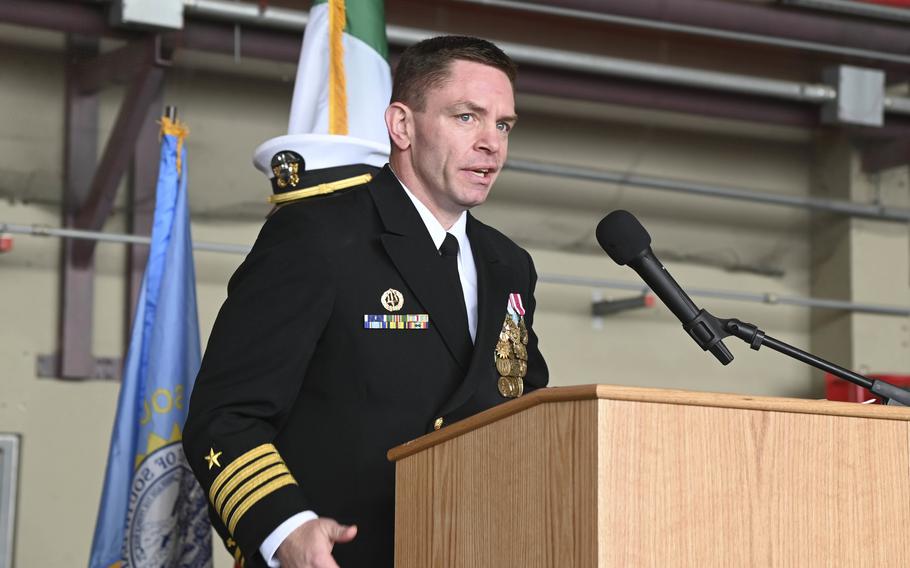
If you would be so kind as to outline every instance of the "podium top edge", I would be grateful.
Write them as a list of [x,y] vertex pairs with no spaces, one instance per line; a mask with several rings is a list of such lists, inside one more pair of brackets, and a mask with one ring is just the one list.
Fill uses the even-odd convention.
[[666,389],[607,385],[600,384],[543,388],[500,405],[393,448],[386,453],[389,461],[395,462],[433,446],[540,404],[601,399],[649,403],[697,406],[779,412],[904,421],[910,422],[910,408],[834,401],[745,395]]

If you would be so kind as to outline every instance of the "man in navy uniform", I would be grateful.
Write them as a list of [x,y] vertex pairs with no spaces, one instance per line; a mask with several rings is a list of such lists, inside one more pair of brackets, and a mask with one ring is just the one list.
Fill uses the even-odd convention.
[[[211,518],[231,551],[248,566],[391,566],[393,562],[394,468],[386,459],[387,449],[547,384],[548,373],[533,330],[535,270],[528,252],[466,212],[485,201],[506,160],[509,135],[517,119],[514,103],[515,64],[493,44],[474,38],[447,36],[422,41],[405,51],[396,70],[391,103],[384,114],[392,149],[389,164],[377,173],[296,191],[301,196],[351,186],[319,197],[287,202],[268,218],[251,253],[229,282],[228,297],[217,318],[194,390],[183,436],[187,458],[209,498]],[[276,179],[299,181],[297,155],[287,151],[274,160]]]

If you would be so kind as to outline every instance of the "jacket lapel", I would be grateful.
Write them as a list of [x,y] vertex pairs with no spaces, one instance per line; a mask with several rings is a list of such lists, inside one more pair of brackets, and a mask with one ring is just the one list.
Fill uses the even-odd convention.
[[466,377],[459,387],[437,414],[445,415],[464,404],[474,393],[483,379],[490,379],[490,370],[494,364],[494,349],[502,326],[510,291],[511,268],[502,260],[489,239],[485,235],[479,223],[469,213],[468,218],[467,230],[474,256],[478,279],[478,326],[473,354]]
[[473,349],[467,327],[467,323],[456,309],[455,301],[463,302],[456,289],[442,277],[443,258],[439,255],[421,218],[387,165],[369,184],[371,194],[386,230],[381,236],[381,242],[396,268],[418,300],[428,312],[432,326],[437,329],[450,352],[464,371],[468,370]]

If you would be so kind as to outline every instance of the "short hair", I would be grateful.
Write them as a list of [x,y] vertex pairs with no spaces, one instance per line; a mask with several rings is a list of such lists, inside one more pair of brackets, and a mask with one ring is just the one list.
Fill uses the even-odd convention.
[[402,102],[417,110],[424,110],[427,92],[443,84],[449,77],[451,64],[458,60],[474,62],[490,66],[499,70],[506,74],[514,88],[517,67],[513,60],[491,42],[479,38],[464,36],[439,36],[421,41],[407,48],[403,53],[398,63],[393,83],[391,102]]

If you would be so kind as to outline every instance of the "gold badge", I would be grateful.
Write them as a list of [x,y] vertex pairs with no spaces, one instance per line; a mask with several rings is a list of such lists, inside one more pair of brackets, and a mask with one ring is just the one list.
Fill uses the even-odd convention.
[[381,303],[388,311],[392,312],[400,310],[403,306],[404,301],[401,292],[390,288],[383,293],[381,297]]
[[213,448],[210,448],[210,453],[208,456],[204,456],[205,461],[208,463],[208,469],[211,470],[213,466],[222,467],[218,460],[223,452],[220,451],[216,453]]

